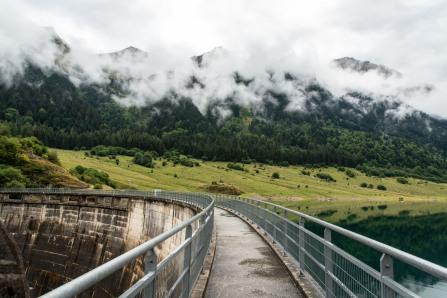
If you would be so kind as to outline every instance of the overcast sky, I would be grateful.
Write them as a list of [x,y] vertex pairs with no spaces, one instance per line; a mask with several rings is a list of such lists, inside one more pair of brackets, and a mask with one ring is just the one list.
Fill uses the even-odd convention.
[[447,91],[447,0],[335,0],[331,1],[271,0],[250,1],[246,0],[171,0],[161,1],[83,0],[71,1],[49,0],[16,0],[3,1],[0,16],[0,45],[4,50],[16,40],[32,38],[33,26],[51,26],[68,44],[97,53],[113,52],[133,45],[151,54],[181,57],[187,57],[209,51],[218,45],[236,53],[252,64],[262,64],[266,61],[282,61],[293,66],[313,68],[337,58],[348,56],[385,65],[399,71],[416,82],[436,85],[436,93],[426,98],[415,97],[407,99],[408,103],[427,112],[447,117],[445,96]]

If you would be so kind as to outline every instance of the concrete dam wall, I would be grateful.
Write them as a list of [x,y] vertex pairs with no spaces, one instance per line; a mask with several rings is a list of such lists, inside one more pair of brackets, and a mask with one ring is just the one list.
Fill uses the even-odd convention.
[[[75,278],[156,236],[169,230],[197,214],[199,210],[192,206],[155,197],[97,196],[76,195],[0,194],[0,218],[3,222],[3,228],[10,237],[3,237],[3,242],[11,247],[9,255],[16,255],[15,260],[6,262],[0,260],[0,268],[4,263],[10,266],[3,266],[3,278],[12,278],[8,270],[14,261],[18,267],[22,262],[27,282],[30,288],[30,297],[37,297]],[[117,297],[144,274],[144,258],[140,258],[110,276],[82,295],[90,297]],[[157,248],[158,262],[178,246],[184,238],[184,233],[179,233],[165,241]],[[15,292],[22,292],[19,288]]]

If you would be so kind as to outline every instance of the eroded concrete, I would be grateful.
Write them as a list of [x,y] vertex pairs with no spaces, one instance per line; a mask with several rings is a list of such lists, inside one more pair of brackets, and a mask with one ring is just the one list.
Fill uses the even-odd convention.
[[[96,204],[86,205],[79,201],[43,203],[39,201],[34,203],[23,200],[0,202],[0,218],[9,234],[1,236],[0,245],[7,236],[14,240],[4,243],[16,243],[18,255],[23,259],[26,277],[31,288],[30,297],[39,296],[102,264],[152,238],[178,225],[196,214],[196,210],[165,200],[153,198],[126,199],[126,203],[118,208]],[[116,297],[136,281],[144,275],[144,261],[142,257],[127,265],[85,292],[85,296],[96,297]],[[179,245],[185,236],[183,230],[156,247],[159,262]],[[0,246],[0,258],[10,262],[10,258]],[[3,285],[4,278],[0,277],[0,288],[12,289],[9,284]],[[0,276],[2,269],[9,270],[10,264],[0,263]],[[183,259],[181,264],[172,263],[168,266],[183,268]],[[171,281],[167,281],[166,286],[171,286]],[[197,228],[196,223],[192,229]]]
[[255,231],[254,231],[240,219],[222,209],[215,208],[215,222],[217,233],[217,244],[214,263],[205,297],[296,297],[300,297],[300,293],[292,281],[287,273],[280,264],[270,249]]

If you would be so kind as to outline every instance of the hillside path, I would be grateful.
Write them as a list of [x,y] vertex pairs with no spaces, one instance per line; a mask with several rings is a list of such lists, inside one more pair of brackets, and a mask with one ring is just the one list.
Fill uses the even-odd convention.
[[206,298],[223,297],[301,297],[298,290],[287,273],[268,246],[254,230],[239,218],[226,211],[219,208],[215,208],[215,222],[217,233],[216,249],[214,262],[205,296]]

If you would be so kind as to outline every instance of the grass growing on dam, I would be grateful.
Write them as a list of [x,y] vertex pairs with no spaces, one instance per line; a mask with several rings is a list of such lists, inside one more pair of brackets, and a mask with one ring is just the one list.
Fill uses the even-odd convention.
[[[298,211],[316,216],[332,222],[343,220],[354,222],[376,215],[396,215],[400,212],[417,215],[447,212],[447,184],[436,183],[407,177],[408,184],[398,183],[396,178],[369,177],[354,169],[350,169],[353,177],[347,176],[347,169],[343,171],[333,167],[311,169],[300,166],[281,167],[259,164],[238,164],[242,169],[232,166],[228,167],[228,162],[205,162],[193,159],[199,166],[188,167],[170,162],[162,158],[156,158],[154,168],[148,168],[132,163],[132,157],[124,156],[115,156],[119,161],[118,166],[115,160],[108,157],[86,157],[84,151],[76,151],[53,149],[58,155],[62,165],[68,170],[78,165],[106,172],[119,188],[146,189],[157,189],[177,191],[204,191],[204,185],[209,185],[214,182],[235,185],[244,191],[243,196],[251,197],[270,201]],[[386,186],[386,190],[377,190],[378,185]],[[327,176],[332,177],[332,182]]]

